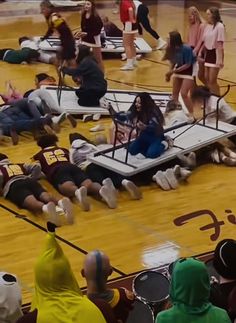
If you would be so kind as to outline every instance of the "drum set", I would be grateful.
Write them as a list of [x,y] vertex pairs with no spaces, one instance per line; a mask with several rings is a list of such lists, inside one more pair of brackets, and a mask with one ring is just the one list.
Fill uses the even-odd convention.
[[[171,278],[174,267],[175,262],[172,263],[161,268],[156,270],[150,270],[144,271],[137,275],[133,280],[132,285],[132,289],[135,296],[135,301],[133,307],[126,322],[129,323],[154,323],[156,317],[159,312],[168,309],[171,305],[169,298],[169,293]],[[206,264],[210,279],[212,283],[218,280],[218,275],[213,266],[211,258],[210,260],[206,261]]]

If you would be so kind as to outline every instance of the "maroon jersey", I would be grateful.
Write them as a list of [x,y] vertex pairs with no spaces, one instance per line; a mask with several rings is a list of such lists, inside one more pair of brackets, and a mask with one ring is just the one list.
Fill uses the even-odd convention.
[[33,159],[39,161],[41,168],[43,172],[46,176],[50,182],[51,178],[57,169],[62,165],[66,164],[70,164],[69,157],[69,151],[66,149],[58,147],[54,146],[56,147],[49,147],[42,150],[40,152],[33,156]]
[[25,176],[27,176],[26,170],[24,168],[23,164],[6,164],[4,165],[0,165],[0,172],[3,177],[3,184],[2,186],[4,187],[8,181],[12,180],[12,179],[17,177],[21,178]]

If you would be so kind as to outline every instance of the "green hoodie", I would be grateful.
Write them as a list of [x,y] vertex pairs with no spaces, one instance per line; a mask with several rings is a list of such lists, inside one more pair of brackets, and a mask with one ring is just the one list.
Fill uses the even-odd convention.
[[159,313],[156,319],[156,323],[227,323],[231,322],[226,312],[226,311],[212,305],[209,301],[210,287],[209,276],[205,264],[202,262],[193,258],[189,258],[185,259],[181,259],[177,261],[174,267],[171,283],[170,296],[173,306],[169,309]]

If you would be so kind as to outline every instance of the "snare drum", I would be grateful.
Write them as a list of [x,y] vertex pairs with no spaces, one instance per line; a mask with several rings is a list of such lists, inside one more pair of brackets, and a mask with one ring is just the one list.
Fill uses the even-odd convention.
[[152,310],[149,305],[145,304],[142,302],[138,300],[136,300],[133,305],[133,309],[134,310],[130,311],[127,321],[126,319],[126,323],[154,323],[154,314]]
[[135,295],[138,299],[147,304],[151,306],[154,310],[156,314],[165,308],[167,302],[169,297],[169,289],[170,285],[169,281],[167,277],[161,273],[156,271],[146,271],[141,273],[134,278],[132,287]]

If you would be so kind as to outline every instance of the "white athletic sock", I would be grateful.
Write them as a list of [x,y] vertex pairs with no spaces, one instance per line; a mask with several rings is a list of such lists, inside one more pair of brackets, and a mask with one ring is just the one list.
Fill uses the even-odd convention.
[[117,207],[117,203],[116,196],[115,192],[104,185],[105,186],[102,186],[99,192],[100,195],[104,201],[105,201],[109,208],[114,209]]
[[132,199],[137,200],[141,199],[142,198],[142,194],[138,187],[131,181],[126,179],[123,179],[122,182],[122,186],[128,191],[131,196]]
[[84,186],[82,186],[75,191],[75,196],[79,203],[82,209],[82,210],[87,211],[91,210],[90,209],[90,205],[89,202],[87,198],[87,188]]

